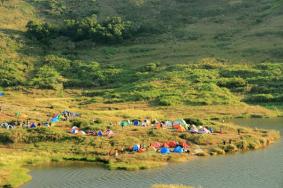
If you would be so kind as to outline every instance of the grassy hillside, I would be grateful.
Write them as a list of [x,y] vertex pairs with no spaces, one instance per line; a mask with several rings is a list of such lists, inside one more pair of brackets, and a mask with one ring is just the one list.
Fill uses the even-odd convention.
[[[78,1],[70,0],[10,0],[4,2],[0,7],[0,71],[1,75],[0,86],[5,87],[16,87],[25,90],[30,88],[51,89],[61,91],[65,88],[89,88],[82,95],[89,97],[93,97],[92,102],[101,101],[108,103],[140,101],[145,101],[152,105],[203,105],[236,104],[241,102],[260,103],[282,103],[281,89],[282,84],[283,38],[282,30],[283,26],[283,0],[218,0],[214,1],[180,0],[82,0]],[[125,23],[129,22],[134,30],[129,37],[122,38],[118,40],[101,40],[101,33],[108,37],[109,32],[123,32],[123,25],[108,25],[107,17],[120,17]],[[41,33],[45,40],[37,40],[34,33],[27,33],[26,25],[30,21],[37,23]],[[92,34],[100,30],[100,34],[87,38],[85,33],[90,24]]]

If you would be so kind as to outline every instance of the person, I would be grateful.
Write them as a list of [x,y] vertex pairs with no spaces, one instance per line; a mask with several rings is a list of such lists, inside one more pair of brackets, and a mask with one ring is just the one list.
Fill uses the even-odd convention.
[[145,120],[142,122],[142,126],[145,127],[147,126],[147,120]]
[[240,135],[241,130],[239,129],[237,129],[238,135]]
[[209,133],[213,133],[213,129],[214,128],[210,127],[207,129],[211,132]]
[[115,149],[115,157],[117,158],[119,154],[117,149]]
[[223,145],[226,145],[226,141],[224,139],[223,141]]

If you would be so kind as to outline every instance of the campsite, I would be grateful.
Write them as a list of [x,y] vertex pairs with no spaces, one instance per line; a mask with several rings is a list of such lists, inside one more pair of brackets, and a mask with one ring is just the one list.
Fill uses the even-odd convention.
[[96,187],[101,188],[188,188],[206,187],[211,188],[227,187],[234,188],[263,188],[267,187],[282,188],[282,146],[283,86],[283,0],[95,0],[0,0],[0,188],[55,188],[59,187],[78,188]]
[[[182,119],[174,117],[168,118],[169,114],[163,117],[157,114],[153,116],[153,111],[143,112],[145,118],[131,118],[115,117],[111,114],[111,120],[102,116],[94,118],[85,107],[83,109],[75,108],[70,110],[62,109],[61,112],[54,108],[41,111],[30,111],[26,110],[26,114],[13,112],[8,109],[26,109],[25,103],[21,101],[22,95],[15,104],[21,108],[13,108],[13,104],[5,107],[2,112],[14,122],[13,127],[8,127],[0,128],[1,142],[4,147],[2,155],[11,156],[5,163],[8,169],[21,169],[21,173],[19,182],[30,180],[30,176],[26,176],[25,165],[27,164],[33,166],[41,163],[71,161],[80,161],[100,163],[104,166],[109,169],[137,170],[161,167],[171,163],[193,161],[197,158],[200,157],[230,154],[237,152],[259,149],[265,147],[279,139],[279,132],[271,130],[266,130],[240,127],[232,124],[226,119],[230,116],[222,117],[225,121],[219,120],[203,119],[195,117]],[[50,100],[58,100],[52,98],[48,98],[35,101],[33,105],[48,106]],[[17,96],[7,90],[7,96],[5,100],[15,100]],[[127,114],[135,113],[136,109],[128,110]],[[272,111],[262,111],[262,113],[272,115]],[[97,113],[103,114],[104,110],[96,109]],[[16,157],[19,151],[23,157],[19,158]],[[15,182],[14,180],[7,177],[7,181]],[[60,98],[57,104],[64,104]],[[8,120],[5,124],[12,125]],[[15,164],[11,166],[9,160]],[[204,111],[200,110],[199,115]],[[258,109],[250,109],[254,110],[261,111]],[[74,104],[79,101],[75,100]],[[217,114],[216,108],[214,113]],[[116,113],[117,109],[112,112]],[[139,110],[137,113],[141,114]]]

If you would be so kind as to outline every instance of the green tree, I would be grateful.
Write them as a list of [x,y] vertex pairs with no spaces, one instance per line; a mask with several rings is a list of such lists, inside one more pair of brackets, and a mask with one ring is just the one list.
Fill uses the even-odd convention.
[[62,76],[53,68],[45,65],[46,66],[41,67],[36,73],[34,77],[31,81],[31,85],[32,85],[38,88],[45,89],[53,89],[58,90],[63,88],[63,84],[64,80]]

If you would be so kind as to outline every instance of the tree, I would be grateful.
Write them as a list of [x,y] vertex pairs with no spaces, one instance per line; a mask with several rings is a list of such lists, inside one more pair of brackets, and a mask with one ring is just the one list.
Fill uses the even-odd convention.
[[36,87],[43,89],[55,89],[57,90],[62,88],[64,80],[62,76],[53,68],[45,65],[38,70],[34,77],[31,81],[31,84]]
[[49,42],[49,40],[52,38],[57,37],[58,33],[57,34],[57,29],[53,26],[47,23],[42,23],[44,24],[33,22],[34,21],[29,21],[26,26],[27,30],[27,33],[30,38],[34,38],[33,37],[42,42],[50,43]]

